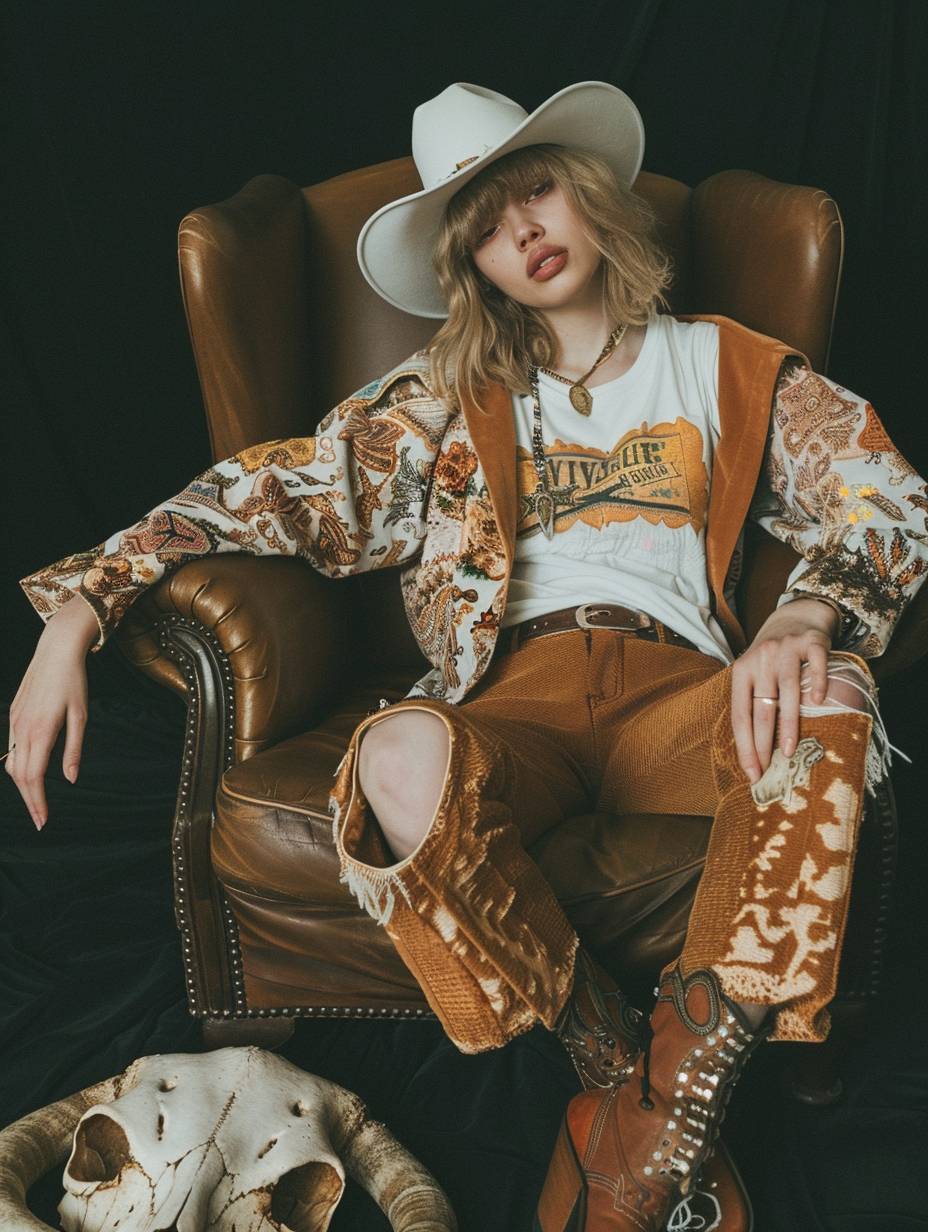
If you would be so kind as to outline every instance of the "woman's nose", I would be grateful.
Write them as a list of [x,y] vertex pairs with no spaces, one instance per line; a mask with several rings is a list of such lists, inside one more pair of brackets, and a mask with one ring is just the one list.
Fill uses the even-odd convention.
[[529,244],[535,244],[545,234],[545,230],[534,215],[535,214],[515,206],[516,215],[513,219],[513,235],[520,250],[526,249]]
[[526,219],[522,221],[517,225],[516,232],[516,236],[520,249],[523,249],[530,244],[534,243],[544,234],[543,229],[540,224],[534,221]]

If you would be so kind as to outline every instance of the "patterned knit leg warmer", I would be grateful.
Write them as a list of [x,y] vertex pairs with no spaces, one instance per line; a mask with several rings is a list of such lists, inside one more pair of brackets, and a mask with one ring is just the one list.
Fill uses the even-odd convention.
[[788,760],[777,749],[766,772],[752,788],[739,766],[727,708],[715,726],[713,754],[719,799],[703,876],[697,893],[682,958],[683,973],[711,965],[719,975],[724,991],[736,1001],[780,1006],[770,1039],[822,1041],[829,1031],[827,1005],[834,995],[849,898],[850,883],[866,784],[872,718],[849,709],[808,717],[803,707],[797,750]]
[[572,984],[576,936],[548,884],[521,845],[519,830],[512,822],[510,755],[504,746],[481,732],[455,707],[411,701],[391,708],[390,715],[403,708],[425,708],[445,720],[451,743],[450,766],[431,828],[415,851],[401,862],[387,865],[382,836],[356,777],[357,748],[364,729],[385,716],[375,714],[358,727],[338,772],[331,799],[336,843],[344,880],[365,909],[384,926],[452,1041],[465,1053],[499,1047],[540,1020],[552,1030]]

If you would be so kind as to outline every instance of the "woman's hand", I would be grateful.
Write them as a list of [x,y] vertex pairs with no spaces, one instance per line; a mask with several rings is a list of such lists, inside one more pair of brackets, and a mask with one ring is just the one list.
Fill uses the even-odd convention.
[[811,598],[791,601],[771,614],[749,647],[732,667],[732,726],[740,764],[753,785],[770,764],[778,724],[780,749],[788,758],[795,750],[798,739],[800,695],[800,674],[807,663],[811,685],[811,703],[822,704],[827,691],[827,661],[840,618],[831,606]]
[[10,746],[16,745],[3,763],[26,803],[36,828],[41,830],[48,818],[44,781],[51,751],[63,723],[67,726],[62,768],[65,776],[72,783],[76,781],[87,714],[87,681],[85,659],[88,649],[97,639],[99,629],[93,611],[82,599],[74,597],[48,620],[10,709]]

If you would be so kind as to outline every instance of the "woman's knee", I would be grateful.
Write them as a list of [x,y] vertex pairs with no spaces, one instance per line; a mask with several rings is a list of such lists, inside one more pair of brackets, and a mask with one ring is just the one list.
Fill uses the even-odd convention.
[[358,772],[362,790],[380,820],[385,813],[407,817],[412,821],[420,820],[426,812],[430,818],[438,801],[446,774],[450,741],[445,721],[436,714],[423,709],[407,709],[386,717],[369,727],[362,737],[359,750]]

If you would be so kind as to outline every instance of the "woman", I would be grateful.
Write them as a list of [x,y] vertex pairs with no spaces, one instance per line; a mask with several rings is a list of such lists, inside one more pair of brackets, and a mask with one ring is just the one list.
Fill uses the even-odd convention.
[[[100,646],[141,591],[188,558],[219,550],[301,555],[332,578],[397,564],[411,623],[432,668],[400,703],[369,715],[352,736],[331,797],[342,876],[364,907],[382,923],[454,1042],[465,1052],[499,1046],[539,1021],[559,1031],[588,1090],[571,1102],[538,1212],[542,1228],[662,1228],[708,1160],[732,1085],[760,1039],[823,1039],[835,980],[863,792],[883,775],[887,758],[863,655],[880,654],[925,568],[925,550],[905,520],[924,484],[893,448],[868,403],[811,371],[802,355],[723,318],[678,319],[658,312],[670,276],[645,207],[630,191],[644,152],[640,116],[621,90],[595,81],[566,88],[529,116],[509,98],[459,83],[416,110],[412,146],[425,189],[376,211],[358,238],[360,268],[376,291],[403,310],[446,320],[428,347],[333,409],[310,438],[257,445],[211,468],[133,527],[22,580],[26,593],[48,624],[10,712],[14,751],[6,763],[40,828],[47,818],[41,783],[54,737],[66,719],[65,775],[76,778],[86,700],[82,657]],[[682,955],[664,974],[649,1027],[586,954],[524,846],[568,814],[589,808],[715,815],[710,849]],[[776,609],[748,648],[730,600],[739,531],[747,514],[804,555]]]

